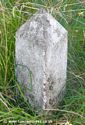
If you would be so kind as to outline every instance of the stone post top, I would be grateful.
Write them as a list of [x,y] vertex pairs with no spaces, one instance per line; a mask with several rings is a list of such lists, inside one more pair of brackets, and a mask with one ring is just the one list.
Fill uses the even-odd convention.
[[45,8],[40,8],[37,12],[37,13],[42,14],[47,13],[47,9]]
[[29,19],[20,27],[16,33],[17,34],[19,32],[24,32],[22,31],[26,32],[24,31],[29,32],[29,29],[32,28],[36,29],[39,28],[37,29],[42,28],[40,29],[44,28],[44,31],[48,30],[52,32],[53,30],[57,33],[60,34],[58,33],[63,34],[65,34],[66,33],[67,35],[67,30],[52,16],[45,8],[41,8]]

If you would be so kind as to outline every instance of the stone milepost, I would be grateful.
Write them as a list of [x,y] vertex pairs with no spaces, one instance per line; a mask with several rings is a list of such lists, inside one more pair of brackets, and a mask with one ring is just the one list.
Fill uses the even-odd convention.
[[15,53],[16,67],[15,71],[17,80],[22,89],[23,93],[24,91],[25,96],[31,105],[37,109],[47,109],[51,110],[56,108],[58,104],[62,99],[65,91],[66,86],[66,82],[67,62],[67,35],[68,37],[67,32],[65,28],[57,21],[44,9],[41,9],[33,15],[29,20],[19,28],[16,34],[16,44]]

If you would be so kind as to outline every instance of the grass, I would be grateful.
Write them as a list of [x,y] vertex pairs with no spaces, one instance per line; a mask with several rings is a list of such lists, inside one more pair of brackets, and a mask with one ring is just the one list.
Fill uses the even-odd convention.
[[[0,3],[0,120],[1,124],[6,122],[7,125],[14,124],[7,121],[12,120],[18,120],[22,121],[37,120],[42,120],[49,119],[54,121],[54,125],[58,123],[60,124],[63,123],[67,123],[67,125],[84,125],[85,123],[85,1],[83,0],[46,0],[28,0],[23,0],[1,0]],[[49,116],[49,111],[45,114],[43,113],[40,115],[31,107],[27,101],[16,80],[14,73],[15,66],[14,62],[15,44],[15,34],[18,28],[37,11],[37,10],[42,7],[43,7],[47,8],[52,15],[68,30],[68,60],[67,81],[67,90],[66,95],[62,102],[56,111],[54,111],[52,115],[50,114]],[[19,89],[20,95],[22,96],[17,97],[16,88]],[[45,125],[45,123],[35,123],[33,124],[40,125]]]

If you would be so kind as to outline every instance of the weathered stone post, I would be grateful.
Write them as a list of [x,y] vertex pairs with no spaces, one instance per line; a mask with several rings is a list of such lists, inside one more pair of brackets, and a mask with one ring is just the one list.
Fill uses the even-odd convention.
[[23,91],[25,95],[29,101],[30,104],[34,107],[42,109],[55,109],[59,102],[62,98],[64,94],[65,90],[66,75],[67,61],[67,33],[66,29],[49,14],[45,9],[42,9],[33,15],[33,17],[20,27],[16,34],[16,51],[15,49],[16,55],[16,76],[19,83],[22,87]]

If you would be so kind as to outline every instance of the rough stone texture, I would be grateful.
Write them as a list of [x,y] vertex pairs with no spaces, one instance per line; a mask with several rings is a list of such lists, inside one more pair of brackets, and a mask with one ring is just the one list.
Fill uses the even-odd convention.
[[49,14],[46,10],[42,9],[33,15],[33,17],[20,27],[16,34],[16,76],[19,83],[22,87],[23,91],[25,95],[29,101],[31,105],[39,109],[52,109],[56,108],[56,107],[61,100],[64,94],[65,90],[66,73],[67,61],[67,33],[66,29]]

